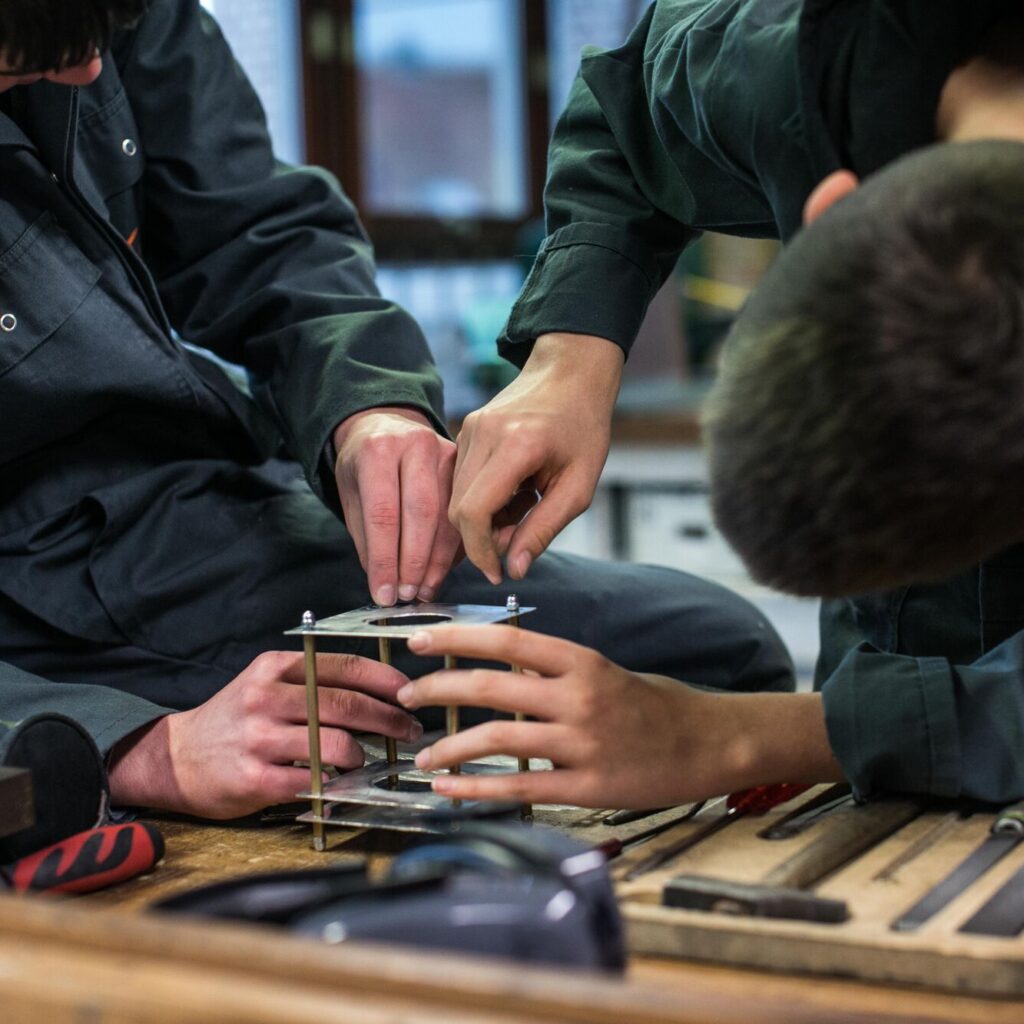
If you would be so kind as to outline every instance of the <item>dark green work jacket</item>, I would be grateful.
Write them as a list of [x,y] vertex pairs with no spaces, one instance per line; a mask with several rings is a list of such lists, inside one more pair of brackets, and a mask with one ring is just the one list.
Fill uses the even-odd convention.
[[[1000,13],[1014,6],[1005,0],[962,3],[952,0],[657,0],[622,49],[587,53],[552,142],[546,199],[548,235],[499,343],[504,355],[521,365],[537,335],[556,330],[610,338],[628,352],[648,304],[686,246],[702,230],[788,239],[799,227],[803,202],[819,180],[841,166],[865,176],[911,149],[933,142],[935,113],[942,84]],[[944,584],[825,604],[819,672],[831,745],[859,792],[898,790],[1005,800],[1024,796],[1024,555],[1016,549]]]
[[[370,248],[351,204],[328,174],[275,164],[258,100],[199,0],[156,0],[136,29],[118,35],[97,82],[82,89],[41,82],[0,95],[0,599],[63,635],[117,648],[147,621],[147,580],[212,556],[233,530],[216,495],[253,482],[230,468],[259,465],[273,452],[295,459],[322,500],[338,507],[325,447],[334,426],[358,410],[391,403],[419,407],[440,425],[441,389],[425,341],[409,316],[377,294]],[[0,721],[57,709],[85,723],[101,749],[161,712],[149,700],[102,686],[61,686],[0,662]],[[176,502],[190,501],[191,519],[219,527],[185,537],[174,529]],[[238,386],[209,353],[246,368],[248,386]],[[132,565],[119,554],[127,548],[138,554]]]

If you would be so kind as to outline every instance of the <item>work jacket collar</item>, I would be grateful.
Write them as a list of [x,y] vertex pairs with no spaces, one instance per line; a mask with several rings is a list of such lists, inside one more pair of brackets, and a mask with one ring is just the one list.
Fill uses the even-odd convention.
[[[79,87],[41,81],[28,86],[19,86],[11,90],[15,113],[15,117],[0,112],[0,147],[15,147],[36,149],[43,163],[53,172],[67,177],[73,165],[74,143],[78,121]],[[25,129],[31,131],[31,138]]]

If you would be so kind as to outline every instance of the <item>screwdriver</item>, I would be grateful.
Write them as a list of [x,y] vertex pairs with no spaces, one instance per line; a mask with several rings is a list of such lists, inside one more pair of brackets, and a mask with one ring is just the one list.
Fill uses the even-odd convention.
[[624,880],[630,881],[659,867],[666,862],[717,832],[736,819],[749,815],[761,815],[791,799],[810,788],[809,784],[780,783],[759,786],[737,792],[727,798],[727,811],[723,815],[710,821],[702,827],[681,837],[675,842],[652,852],[638,863],[624,876]]
[[65,893],[83,893],[98,890],[148,871],[164,856],[164,843],[160,832],[149,823],[134,822],[125,824],[103,826],[85,830],[0,868],[0,884],[6,883],[14,891],[43,891]]

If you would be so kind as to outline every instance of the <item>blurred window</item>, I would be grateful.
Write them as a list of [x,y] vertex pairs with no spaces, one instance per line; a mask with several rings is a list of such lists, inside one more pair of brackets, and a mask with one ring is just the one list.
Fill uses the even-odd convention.
[[301,163],[304,158],[304,123],[302,93],[302,58],[300,42],[300,16],[298,0],[202,0],[202,5],[215,16],[238,61],[252,82],[265,110],[275,153],[280,159],[290,163]]
[[616,48],[624,42],[632,28],[640,19],[651,0],[547,0],[549,52],[549,82],[551,118],[553,123],[564,109],[572,83],[578,71],[581,49],[591,45],[606,49]]
[[355,0],[354,18],[363,209],[368,213],[445,217],[520,217],[529,211],[525,132],[521,6],[518,0]]

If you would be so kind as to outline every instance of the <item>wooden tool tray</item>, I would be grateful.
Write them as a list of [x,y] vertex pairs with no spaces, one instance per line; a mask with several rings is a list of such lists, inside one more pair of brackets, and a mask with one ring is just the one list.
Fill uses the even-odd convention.
[[[773,869],[816,840],[831,824],[829,815],[802,834],[786,840],[762,840],[756,833],[815,795],[814,789],[765,816],[740,818],[658,869],[629,882],[620,880],[641,857],[681,834],[678,828],[636,848],[613,864],[632,952],[736,966],[911,984],[986,995],[1024,995],[1024,937],[1002,938],[964,934],[956,930],[1024,864],[1024,841],[915,932],[903,933],[892,931],[889,925],[985,840],[996,815],[982,812],[951,823],[931,845],[887,879],[874,880],[874,876],[942,819],[950,810],[927,811],[811,889],[817,895],[846,901],[851,917],[841,925],[738,916],[660,906],[663,885],[680,874],[692,874],[757,884]],[[679,828],[696,829],[698,820]]]

